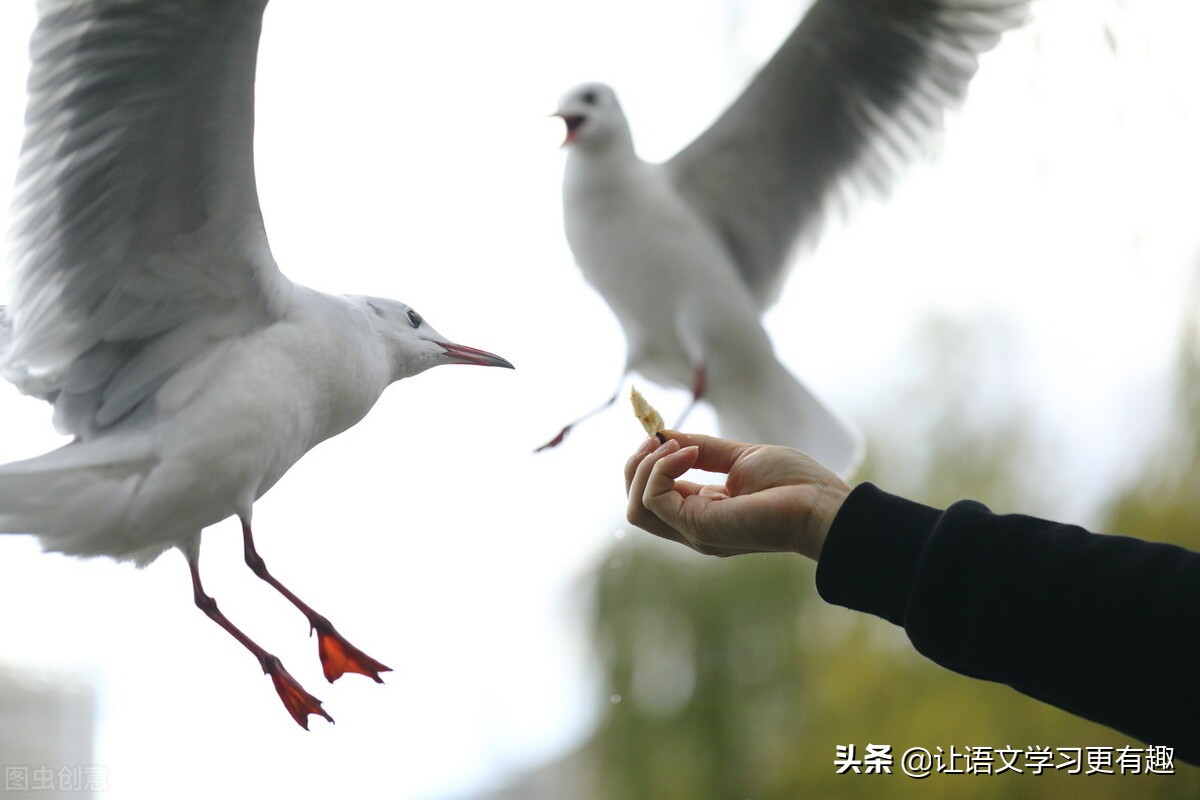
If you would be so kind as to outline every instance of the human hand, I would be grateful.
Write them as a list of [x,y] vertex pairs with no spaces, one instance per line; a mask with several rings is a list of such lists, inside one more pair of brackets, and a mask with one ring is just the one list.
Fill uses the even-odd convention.
[[[713,437],[662,431],[667,441],[660,445],[656,439],[648,439],[625,464],[625,480],[628,497],[627,518],[633,524],[663,538],[674,540],[705,554],[723,556],[755,552],[796,552],[817,560],[834,517],[851,490],[835,473],[799,450],[781,446],[738,443]],[[728,475],[725,485],[703,485],[679,479],[692,468]]]

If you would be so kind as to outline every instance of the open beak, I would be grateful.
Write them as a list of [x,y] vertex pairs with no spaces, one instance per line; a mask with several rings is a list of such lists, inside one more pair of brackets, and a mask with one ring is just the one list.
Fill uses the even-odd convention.
[[439,345],[449,357],[448,363],[464,364],[484,366],[500,367],[514,369],[513,365],[505,359],[492,353],[471,347],[447,342],[438,342]]
[[560,112],[555,112],[549,116],[560,117],[566,125],[567,131],[565,139],[560,146],[565,147],[574,142],[580,134],[580,129],[587,119],[585,115]]

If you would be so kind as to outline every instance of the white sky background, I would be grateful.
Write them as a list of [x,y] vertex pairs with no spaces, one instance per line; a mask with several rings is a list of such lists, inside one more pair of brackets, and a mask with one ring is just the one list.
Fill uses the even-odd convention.
[[[449,338],[503,354],[518,371],[441,368],[392,387],[364,423],[313,451],[255,506],[257,541],[274,574],[332,620],[350,640],[394,668],[382,687],[354,675],[326,685],[303,618],[243,566],[236,523],[227,520],[206,533],[202,562],[207,587],[234,621],[278,656],[339,722],[304,734],[288,717],[252,658],[194,607],[183,558],[171,552],[145,570],[45,555],[26,537],[0,538],[0,663],[94,681],[101,692],[97,761],[109,768],[114,798],[337,793],[437,798],[496,780],[578,741],[594,713],[577,584],[612,538],[624,514],[620,467],[641,436],[625,408],[582,426],[559,451],[534,457],[532,448],[610,392],[624,356],[619,328],[572,264],[560,225],[561,128],[546,118],[561,93],[582,79],[604,79],[620,91],[643,157],[667,158],[702,130],[789,31],[798,9],[784,0],[730,3],[691,0],[402,4],[377,0],[291,1],[268,8],[259,65],[257,143],[259,185],[275,257],[290,278],[327,291],[393,296],[412,304]],[[889,203],[867,207],[800,266],[768,322],[787,364],[854,417],[881,407],[904,370],[897,357],[913,328],[931,311],[1007,321],[1020,359],[1019,386],[1039,399],[1039,415],[1063,450],[1053,482],[1070,489],[1063,507],[1084,512],[1144,441],[1162,409],[1160,384],[1175,346],[1185,277],[1200,258],[1200,56],[1192,41],[1200,13],[1178,0],[1042,0],[1032,26],[1008,37],[983,64],[963,112],[953,115],[936,159],[912,171]],[[0,3],[0,205],[8,206],[20,135],[32,1]],[[57,445],[46,406],[0,387],[0,461],[32,455]],[[669,419],[685,398],[655,389],[652,396]],[[1116,56],[1106,43],[1105,24],[1115,32]]]

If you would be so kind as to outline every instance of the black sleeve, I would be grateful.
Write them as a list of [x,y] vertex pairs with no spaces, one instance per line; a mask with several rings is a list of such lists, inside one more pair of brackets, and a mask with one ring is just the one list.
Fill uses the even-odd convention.
[[968,676],[1004,683],[1025,694],[1153,744],[1172,746],[1179,759],[1200,764],[1200,554],[1176,546],[1090,532],[1081,528],[1019,515],[996,515],[978,503],[963,500],[942,511],[890,495],[867,483],[855,488],[836,517],[818,562],[817,589],[826,602],[873,614],[904,627],[916,650],[941,665]]

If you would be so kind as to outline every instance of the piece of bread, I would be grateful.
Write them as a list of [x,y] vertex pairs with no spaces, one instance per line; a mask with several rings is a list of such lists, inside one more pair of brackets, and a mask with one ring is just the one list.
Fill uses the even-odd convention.
[[631,387],[631,401],[635,415],[645,430],[648,436],[656,436],[665,426],[664,420],[657,410],[655,410],[635,388]]

